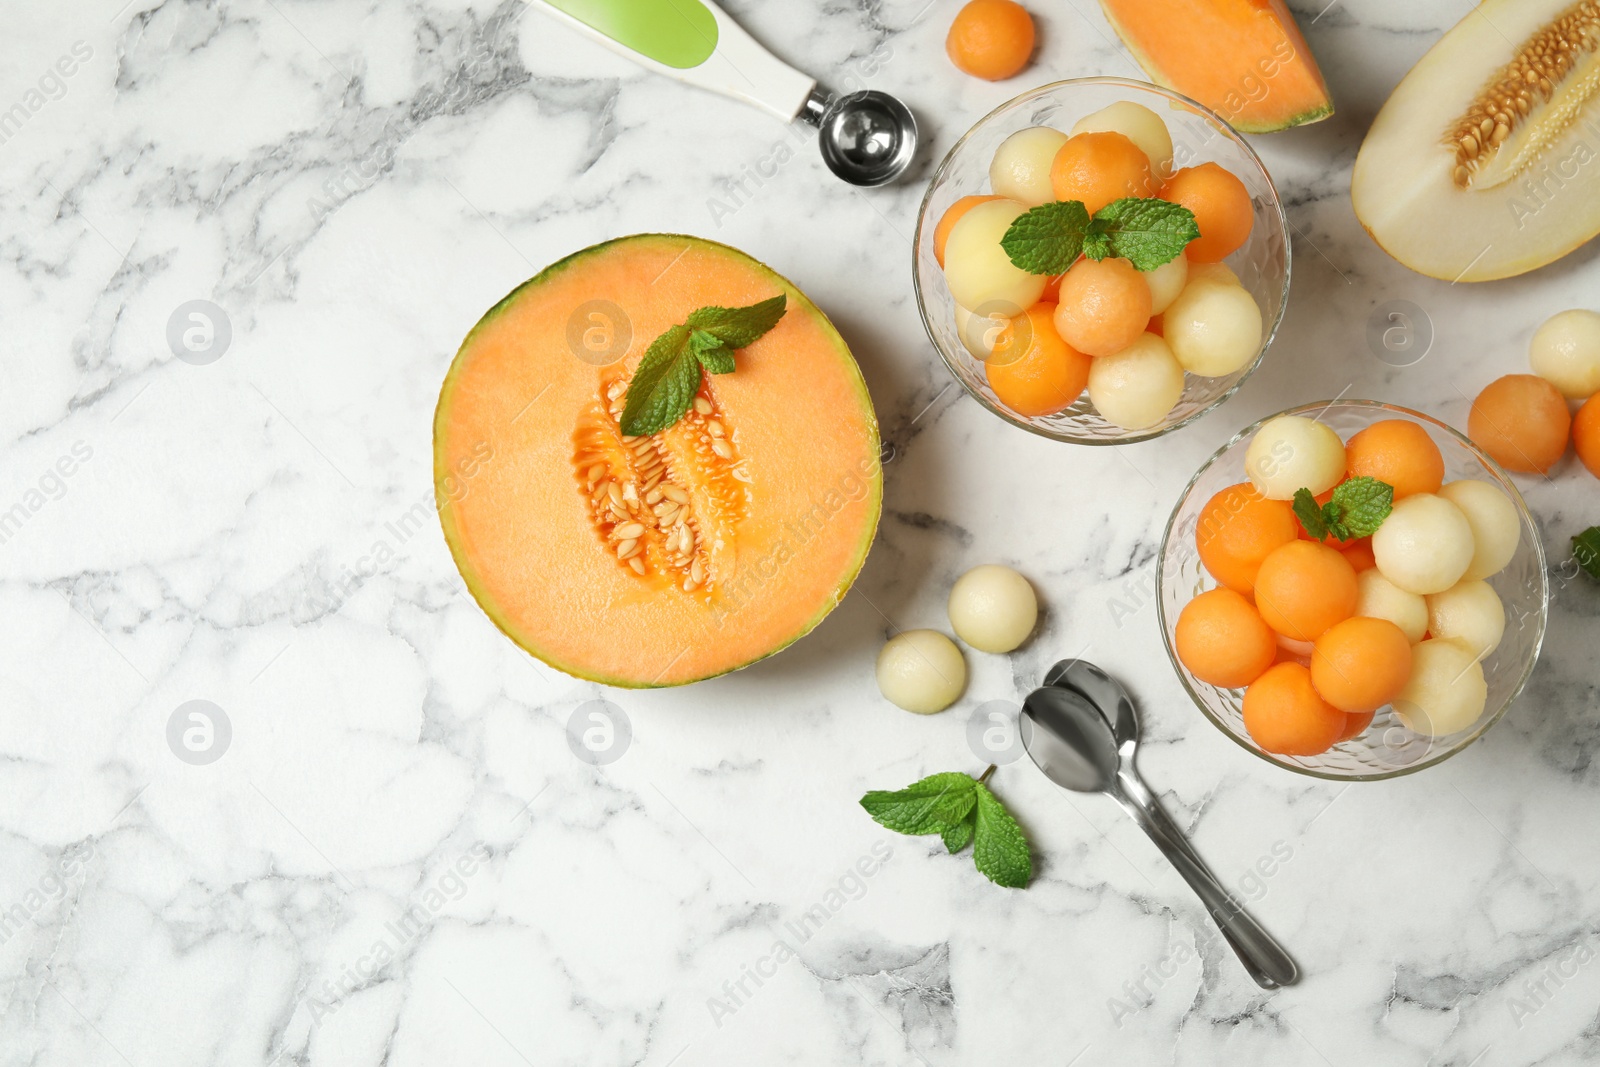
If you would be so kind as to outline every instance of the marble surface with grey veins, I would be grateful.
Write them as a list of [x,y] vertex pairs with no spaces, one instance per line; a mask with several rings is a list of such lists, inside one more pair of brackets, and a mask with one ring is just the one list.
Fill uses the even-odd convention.
[[[1253,141],[1279,183],[1294,230],[1294,291],[1279,342],[1237,398],[1181,433],[1125,449],[1072,449],[1011,430],[962,395],[927,344],[911,297],[909,240],[928,169],[974,119],[1019,91],[1056,77],[1138,73],[1091,0],[1037,3],[1041,48],[1031,70],[1003,85],[958,76],[941,48],[957,0],[728,2],[730,12],[783,57],[836,85],[888,88],[916,109],[928,143],[911,181],[873,192],[838,185],[807,142],[759,112],[647,75],[514,0],[6,0],[0,64],[0,339],[9,373],[0,418],[0,1065],[319,1065],[1106,1064],[1512,1065],[1589,1063],[1600,1057],[1600,713],[1595,656],[1600,587],[1557,577],[1545,655],[1524,697],[1480,745],[1417,777],[1346,788],[1273,769],[1222,737],[1187,702],[1162,653],[1151,596],[1157,537],[1180,488],[1202,459],[1244,424],[1293,404],[1339,395],[1391,399],[1463,425],[1470,393],[1524,365],[1532,326],[1557,309],[1595,303],[1598,245],[1517,280],[1472,289],[1416,277],[1380,252],[1352,217],[1347,178],[1365,126],[1404,71],[1471,6],[1469,0],[1291,0],[1339,102],[1332,121]],[[461,587],[431,509],[430,430],[436,391],[456,345],[481,312],[544,264],[603,238],[644,230],[701,234],[742,247],[800,284],[834,319],[859,356],[891,447],[884,524],[857,587],[817,631],[775,659],[687,690],[614,692],[559,675],[506,642]],[[1146,776],[1213,866],[1299,959],[1305,981],[1275,993],[1251,985],[1180,878],[1108,800],[1060,793],[1024,760],[994,776],[1036,848],[1037,878],[1027,891],[998,890],[930,839],[898,838],[867,820],[856,798],[938,771],[982,769],[967,724],[985,702],[1017,700],[1055,659],[1079,652],[1128,682],[1144,708]],[[1038,635],[1011,657],[971,654],[967,696],[944,715],[914,718],[877,697],[873,657],[892,629],[945,625],[944,592],[964,568],[998,560],[1029,575],[1047,608]],[[1570,459],[1553,480],[1523,479],[1557,570],[1570,534],[1600,519],[1600,492]],[[1403,368],[1376,357],[1368,327],[1396,299],[1421,308],[1427,356]],[[576,758],[568,726],[611,734],[605,763]]]

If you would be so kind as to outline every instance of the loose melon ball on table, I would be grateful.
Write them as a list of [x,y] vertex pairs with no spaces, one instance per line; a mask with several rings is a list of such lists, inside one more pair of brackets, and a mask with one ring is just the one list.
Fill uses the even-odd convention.
[[1162,338],[1146,333],[1133,343],[1115,354],[1092,359],[1087,382],[1089,396],[1099,414],[1113,424],[1128,430],[1146,429],[1161,422],[1181,398],[1184,386],[1183,370]]
[[1164,122],[1153,110],[1131,101],[1119,101],[1081,118],[1072,128],[1071,133],[1112,132],[1121,134],[1129,139],[1146,155],[1154,177],[1163,180],[1172,173],[1173,147],[1171,134]]
[[1194,167],[1178,170],[1160,189],[1160,198],[1187,207],[1194,215],[1201,235],[1189,243],[1185,251],[1191,262],[1217,262],[1243,246],[1253,229],[1253,207],[1248,190],[1236,176],[1213,161]]
[[1505,630],[1505,611],[1500,598],[1489,584],[1480,580],[1468,580],[1459,583],[1447,590],[1427,597],[1429,630],[1433,638],[1458,640],[1479,658],[1485,657],[1499,645]]
[[1009,0],[972,0],[957,13],[947,37],[946,53],[957,68],[970,75],[992,81],[1004,80],[1018,74],[1027,64],[1034,50],[1035,32],[1032,18],[1022,6]]
[[936,225],[933,236],[933,248],[936,259],[941,268],[945,265],[945,252],[949,236],[956,223],[978,204],[1004,199],[1003,197],[992,195],[968,195],[957,199],[943,214]]
[[1054,199],[1051,177],[1051,168],[1057,152],[1067,140],[1067,135],[1053,128],[1040,126],[1023,129],[1009,136],[997,149],[989,167],[990,184],[995,193],[1031,207],[1038,206]]
[[957,304],[973,310],[988,311],[991,306],[1025,309],[1038,302],[1047,280],[1042,276],[1031,274],[1013,265],[1000,243],[1011,223],[1027,209],[1015,201],[1001,199],[974,205],[952,227],[945,249],[945,278],[952,297]]
[[1584,308],[1560,312],[1548,320],[1535,332],[1530,347],[1530,361],[1534,373],[1550,382],[1567,398],[1582,400],[1600,392],[1600,314]]
[[1422,641],[1427,631],[1429,619],[1427,601],[1423,596],[1406,591],[1385,578],[1380,570],[1374,569],[1357,572],[1358,595],[1355,616],[1386,620],[1397,626],[1412,645]]
[[876,678],[881,694],[892,703],[905,710],[921,714],[930,714],[944,710],[958,699],[965,687],[966,669],[963,657],[956,645],[945,635],[933,630],[920,629],[901,632],[889,640],[880,652],[876,665]]
[[1284,755],[1308,756],[1322,753],[1332,746],[1347,729],[1346,715],[1326,702],[1314,688],[1310,671],[1302,665],[1290,662],[1273,665],[1247,688],[1242,704],[1244,726],[1251,737],[1264,751]]
[[1126,259],[1112,258],[1096,261],[1085,258],[1076,263],[1066,274],[1060,285],[1055,322],[1056,330],[1068,344],[1090,356],[1107,356],[1123,350],[1140,337],[1152,315],[1152,293],[1143,275]]
[[1240,593],[1251,594],[1261,563],[1276,549],[1297,539],[1300,527],[1289,502],[1264,498],[1252,485],[1241,483],[1220,491],[1207,502],[1197,519],[1196,538],[1198,554],[1208,573],[1221,584]]
[[1163,334],[1185,370],[1204,377],[1220,377],[1234,373],[1249,364],[1259,351],[1263,334],[1263,314],[1254,299],[1242,286],[1201,282],[1188,284],[1163,315]]
[[1500,572],[1513,558],[1520,542],[1521,524],[1516,507],[1505,493],[1497,487],[1481,480],[1465,479],[1444,484],[1436,494],[1457,506],[1467,520],[1473,534],[1474,552],[1472,560],[1463,576],[1467,579],[1483,579]]
[[1460,509],[1448,500],[1434,494],[1417,494],[1398,502],[1373,536],[1372,544],[1378,570],[1395,585],[1410,592],[1425,595],[1444,591],[1461,580],[1474,559],[1476,548],[1471,526]]
[[1332,489],[1344,478],[1346,464],[1344,444],[1335,432],[1324,424],[1302,416],[1281,416],[1267,422],[1256,432],[1247,449],[1245,463],[1247,475],[1261,493],[1270,499],[1291,500],[1300,488],[1307,488],[1315,496]]
[[997,397],[1015,413],[1028,417],[1040,417],[1054,414],[1071,405],[1083,393],[1090,371],[1090,358],[1063,342],[1053,327],[1054,305],[1040,303],[1010,321],[1001,331],[985,369],[986,376]]
[[952,587],[948,602],[949,617],[957,636],[971,646],[985,652],[1003,653],[1012,651],[1024,642],[1036,624],[1038,611],[1035,593],[1027,579],[1013,569],[1000,565],[982,565],[966,572]]
[[1579,410],[1573,421],[1572,436],[1579,459],[1590,473],[1600,479],[1600,392],[1596,392]]
[[1348,477],[1372,477],[1393,487],[1395,501],[1419,493],[1436,493],[1442,485],[1445,467],[1441,452],[1426,430],[1417,423],[1402,418],[1377,421],[1352,436],[1345,446]]
[[1414,647],[1411,678],[1393,702],[1396,713],[1408,728],[1420,734],[1437,737],[1454,733],[1473,725],[1482,714],[1487,700],[1487,686],[1481,663],[1472,651],[1459,641],[1446,639],[1430,639]]
[[1390,703],[1403,689],[1411,673],[1412,644],[1398,626],[1384,619],[1354,616],[1328,628],[1315,642],[1310,668],[1314,687],[1327,702],[1346,713],[1370,713]]
[[1225,587],[1202,592],[1188,603],[1181,612],[1175,628],[1174,643],[1179,660],[1199,680],[1223,688],[1233,689],[1244,687],[1261,675],[1273,662],[1277,653],[1277,639],[1253,605],[1240,594]]
[[1089,132],[1070,137],[1057,153],[1052,165],[1052,186],[1055,200],[1080,200],[1091,215],[1115,200],[1130,197],[1149,197],[1155,195],[1158,185],[1151,172],[1150,160],[1131,139],[1116,132]]
[[1188,260],[1181,253],[1171,260],[1151,271],[1143,272],[1144,279],[1150,289],[1152,304],[1152,315],[1159,316],[1165,312],[1184,290],[1189,278]]
[[1570,431],[1571,417],[1566,400],[1555,386],[1544,379],[1533,375],[1508,375],[1489,384],[1473,402],[1468,421],[1468,437],[1507,470],[1529,473],[1543,473],[1559,461],[1566,449]]
[[1256,605],[1263,618],[1274,631],[1296,641],[1314,641],[1331,626],[1353,615],[1358,599],[1357,575],[1350,563],[1336,550],[1316,542],[1296,540],[1273,551],[1263,562],[1257,573],[1254,591]]

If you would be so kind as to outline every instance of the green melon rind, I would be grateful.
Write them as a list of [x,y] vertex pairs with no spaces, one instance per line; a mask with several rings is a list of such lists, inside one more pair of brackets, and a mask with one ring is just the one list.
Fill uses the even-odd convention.
[[[1317,122],[1330,117],[1336,112],[1330,96],[1325,105],[1283,119],[1270,122],[1258,122],[1248,119],[1230,120],[1218,113],[1219,117],[1237,132],[1247,134],[1263,134],[1277,132],[1298,126]],[[1173,84],[1155,63],[1136,46],[1132,37],[1102,2],[1102,12],[1106,19],[1142,70],[1159,86],[1187,96],[1187,91]]]
[[457,383],[457,370],[476,335],[516,302],[520,295],[594,254],[623,243],[646,240],[687,241],[734,256],[770,277],[787,295],[789,309],[813,316],[825,326],[850,374],[871,435],[874,453],[881,451],[881,436],[874,406],[857,362],[829,317],[789,280],[739,249],[708,239],[682,234],[637,234],[608,240],[567,255],[516,287],[484,314],[467,335],[456,354],[442,384],[434,420],[434,474],[436,507],[447,546],[468,590],[496,627],[521,649],[550,666],[573,677],[618,688],[641,689],[668,688],[729,674],[784,650],[809,633],[838,606],[859,575],[876,534],[882,511],[883,481],[881,465],[876,466],[870,481],[871,519],[854,559],[831,598],[793,635],[762,654],[709,676],[672,683],[641,682],[592,672],[542,652],[516,633],[513,625],[481,587],[481,580],[462,552],[451,506],[442,489],[447,474],[441,430]]

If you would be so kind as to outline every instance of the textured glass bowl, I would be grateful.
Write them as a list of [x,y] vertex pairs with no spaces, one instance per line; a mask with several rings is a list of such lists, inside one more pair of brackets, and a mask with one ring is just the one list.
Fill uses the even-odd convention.
[[1508,567],[1487,580],[1504,603],[1507,619],[1503,642],[1482,662],[1489,694],[1483,714],[1469,728],[1434,739],[1407,729],[1389,706],[1379,710],[1365,733],[1314,757],[1282,756],[1262,751],[1245,730],[1242,717],[1242,690],[1224,690],[1197,680],[1180,662],[1175,652],[1174,632],[1179,613],[1194,596],[1216,585],[1201,565],[1195,539],[1199,516],[1209,500],[1224,488],[1247,481],[1244,464],[1248,442],[1265,419],[1240,432],[1201,467],[1184,491],[1167,526],[1160,549],[1158,579],[1158,613],[1166,650],[1183,684],[1205,716],[1235,742],[1268,762],[1306,775],[1339,780],[1374,780],[1402,776],[1440,762],[1473,743],[1498,721],[1525,686],[1537,659],[1545,631],[1549,593],[1545,556],[1537,528],[1518,490],[1501,468],[1460,433],[1433,418],[1408,409],[1375,402],[1347,400],[1306,405],[1280,414],[1316,417],[1346,440],[1367,425],[1386,419],[1404,419],[1420,425],[1438,446],[1444,459],[1447,481],[1469,478],[1490,482],[1514,502],[1521,526],[1521,541]]
[[[1287,220],[1270,177],[1253,150],[1220,117],[1195,101],[1145,82],[1103,77],[1058,81],[1023,94],[986,115],[953,146],[936,171],[920,209],[913,256],[913,272],[919,308],[927,333],[948,367],[967,391],[990,411],[1016,426],[1055,440],[1094,445],[1130,443],[1160,436],[1193,421],[1231,396],[1256,367],[1274,338],[1286,306],[1290,279],[1290,251]],[[1226,260],[1263,311],[1262,348],[1244,368],[1226,377],[1206,378],[1187,374],[1182,398],[1158,425],[1139,430],[1124,430],[1096,414],[1086,392],[1066,410],[1046,417],[1027,417],[1012,412],[1000,402],[987,382],[984,364],[969,353],[956,333],[955,306],[933,251],[933,230],[947,209],[962,196],[989,192],[988,167],[999,144],[1020,129],[1046,124],[1066,132],[1081,118],[1119,100],[1145,105],[1164,119],[1173,137],[1175,168],[1214,161],[1239,177],[1251,194],[1255,220],[1249,241]]]

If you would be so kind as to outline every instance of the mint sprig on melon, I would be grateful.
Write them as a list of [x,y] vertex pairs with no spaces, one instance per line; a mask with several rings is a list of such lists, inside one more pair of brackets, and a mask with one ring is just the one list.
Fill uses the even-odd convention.
[[740,308],[708,306],[692,312],[685,323],[670,327],[651,343],[629,383],[621,423],[623,435],[644,436],[660,432],[678,422],[691,406],[702,381],[702,369],[713,374],[730,373],[735,369],[734,350],[749,346],[773,328],[786,312],[786,294]]
[[1129,197],[1115,200],[1091,216],[1081,201],[1056,201],[1037,206],[1017,217],[1000,242],[1013,266],[1033,274],[1056,275],[1067,271],[1081,255],[1096,261],[1111,257],[1128,259],[1139,271],[1152,271],[1177,257],[1200,233],[1193,213],[1182,205],[1156,198]]

